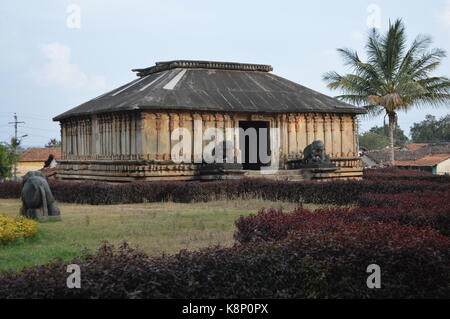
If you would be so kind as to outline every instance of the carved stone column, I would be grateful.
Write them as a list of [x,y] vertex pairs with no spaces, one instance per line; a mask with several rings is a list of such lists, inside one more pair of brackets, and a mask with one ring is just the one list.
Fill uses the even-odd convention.
[[171,153],[173,145],[174,145],[180,141],[180,140],[179,136],[177,139],[173,140],[172,139],[172,135],[174,131],[175,130],[180,127],[179,126],[180,117],[178,114],[174,113],[170,113],[169,116],[169,158],[171,158]]
[[200,113],[195,113],[192,115],[193,121],[193,153],[194,163],[202,163],[203,159],[203,119]]
[[297,127],[295,117],[295,115],[291,114],[288,117],[288,157],[293,159],[298,152],[297,143],[297,130],[296,132]]
[[158,137],[160,129],[160,119],[157,114],[144,112],[146,113],[142,113],[141,119],[142,123],[142,142],[143,148],[142,153],[146,159],[159,159],[158,154]]
[[325,140],[325,136],[324,119],[323,114],[316,114],[315,119],[316,128],[315,129],[315,140],[320,140],[324,142]]
[[159,159],[166,160],[170,159],[170,144],[169,121],[169,115],[166,113],[158,113],[157,116],[157,122],[159,119],[158,141],[158,153]]
[[242,153],[241,155],[239,136],[240,138],[239,123],[239,119],[237,115],[233,114],[231,117],[231,124],[233,128],[234,134],[233,133],[234,147],[234,163],[241,163],[246,159],[242,159]]
[[358,124],[357,117],[355,114],[353,117],[352,115],[353,139],[353,156],[358,156],[359,152],[358,133]]
[[314,140],[314,132],[315,128],[314,121],[314,117],[313,115],[309,113],[310,114],[306,114],[305,118],[306,122],[306,133],[307,137],[306,142],[307,145],[311,144]]
[[331,124],[332,130],[333,150],[333,157],[340,157],[341,155],[341,134],[340,127],[341,127],[340,123],[340,119],[338,115],[333,114],[332,116],[332,120]]
[[340,147],[341,145],[340,151],[340,155],[341,157],[345,156],[344,149],[345,142],[344,137],[344,126],[345,126],[344,122],[345,120],[342,114],[340,115],[339,116],[339,121],[340,127],[339,125],[340,131]]
[[331,115],[325,115],[324,118],[324,124],[325,136],[324,140],[325,146],[325,150],[326,154],[331,155],[333,154],[333,148],[332,135],[332,131],[331,124],[332,120],[330,116]]

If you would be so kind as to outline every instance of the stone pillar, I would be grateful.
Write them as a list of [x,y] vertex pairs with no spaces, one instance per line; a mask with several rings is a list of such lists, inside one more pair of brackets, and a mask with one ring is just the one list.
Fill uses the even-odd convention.
[[116,119],[116,155],[121,155],[123,145],[122,144],[123,129],[122,125],[123,125],[122,121],[122,117],[121,114],[117,114]]
[[87,125],[86,129],[87,133],[87,141],[86,139],[87,147],[87,155],[91,156],[92,154],[92,121],[89,117],[87,120]]
[[74,145],[74,134],[73,121],[69,121],[68,123],[69,127],[69,132],[70,146],[69,151],[70,149],[70,153],[72,156],[75,152]]
[[173,145],[177,144],[180,140],[179,136],[177,139],[173,140],[172,139],[172,134],[178,127],[179,129],[179,123],[180,117],[178,114],[174,113],[170,113],[169,116],[169,158],[172,159],[171,156],[172,149]]
[[136,155],[134,154],[138,153],[136,152],[136,148],[138,141],[136,137],[137,129],[136,123],[137,125],[136,117],[136,113],[132,112],[130,116],[130,154]]
[[340,127],[341,127],[340,123],[340,119],[338,115],[333,115],[331,124],[332,128],[333,149],[333,157],[340,157],[341,155],[341,134]]
[[98,120],[97,115],[93,114],[91,118],[91,142],[90,140],[91,145],[91,149],[92,149],[91,153],[94,157],[97,153],[98,154],[99,137]]
[[68,129],[68,153],[72,154],[70,155],[74,154],[73,134],[73,130],[72,123],[70,120],[68,123],[67,121]]
[[193,155],[194,163],[202,163],[203,159],[203,119],[200,113],[195,113],[192,115],[193,121]]
[[297,130],[296,132],[297,127],[295,117],[292,113],[288,117],[288,157],[291,158],[295,158],[297,153],[298,153],[297,140]]
[[358,123],[357,116],[355,115],[352,116],[353,132],[353,150],[354,156],[358,156],[359,155],[359,151],[358,134]]
[[306,134],[307,138],[306,139],[306,143],[307,145],[311,144],[314,140],[314,117],[313,115],[309,113],[310,114],[306,114],[305,118],[306,124]]
[[[189,112],[184,112],[179,114],[178,127],[184,129],[183,131],[187,130],[190,134],[187,136],[183,136],[179,141],[183,143],[183,144],[189,142],[190,146],[190,150],[184,150],[183,148],[183,154],[180,155],[182,155],[184,159],[186,154],[186,153],[190,153],[190,158],[185,158],[187,159],[191,162],[193,161],[193,135],[192,118]],[[190,141],[186,141],[183,139],[187,139],[190,138]]]
[[344,121],[345,120],[343,116],[344,115],[339,115],[339,121],[340,127],[339,125],[340,133],[340,157],[341,157],[345,156],[344,149],[345,142],[344,137],[344,130],[345,126]]
[[109,123],[109,129],[110,145],[109,154],[111,155],[115,155],[116,153],[116,147],[115,128],[115,114],[110,114]]
[[119,154],[123,155],[127,154],[127,139],[128,135],[127,128],[127,114],[120,114],[119,118],[119,131],[118,129],[119,135],[120,145]]
[[112,131],[111,127],[112,123],[112,119],[110,115],[106,117],[106,137],[107,141],[106,146],[106,153],[107,155],[111,155],[112,153],[112,140],[111,135],[112,137]]
[[170,159],[170,144],[169,121],[169,115],[166,113],[157,113],[156,119],[157,123],[158,138],[157,159],[166,160]]
[[[230,150],[226,149],[224,150],[226,155],[229,155],[225,152],[229,152],[230,158],[234,164],[235,162],[236,164],[235,153],[235,133],[233,128],[234,128],[231,116],[226,114],[224,116],[224,128],[225,132],[224,135],[224,139],[226,143],[226,145],[230,147]],[[229,160],[228,156],[226,156],[227,160]]]
[[343,121],[343,151],[344,155],[343,156],[349,157],[354,156],[355,145],[354,144],[354,126],[352,117],[349,115],[345,115],[342,117]]
[[324,134],[325,136],[324,141],[325,147],[325,151],[327,155],[332,155],[333,153],[333,147],[332,134],[332,130],[331,125],[332,119],[329,115],[325,115],[324,118],[324,130],[325,130]]
[[103,117],[101,116],[97,116],[98,130],[99,137],[98,138],[99,144],[97,144],[97,149],[98,153],[96,154],[104,154],[104,136],[103,121]]
[[323,143],[325,140],[325,136],[324,121],[323,114],[316,114],[315,119],[316,126],[315,135],[315,140],[321,140]]
[[142,153],[146,159],[159,159],[158,154],[158,137],[161,126],[160,125],[160,116],[154,113],[142,113],[141,119],[142,127],[141,131],[142,133]]
[[308,145],[307,142],[307,135],[306,118],[304,114],[299,114],[296,119],[297,123],[297,135],[298,151],[301,156],[303,156],[303,152],[304,148]]
[[231,124],[234,130],[233,138],[234,148],[234,163],[242,163],[244,160],[241,153],[239,141],[239,133],[240,135],[239,128],[239,119],[237,115],[233,114],[231,117]]
[[280,118],[281,120],[281,129],[282,127],[281,136],[282,154],[281,158],[284,163],[287,159],[289,154],[289,144],[288,125],[288,119],[286,115],[287,114],[281,114]]
[[80,128],[79,121],[75,121],[73,122],[74,132],[74,146],[75,144],[74,153],[75,155],[79,155],[80,153]]
[[145,154],[144,149],[146,149],[146,143],[144,137],[144,128],[145,124],[144,117],[144,112],[140,112],[135,115],[135,122],[136,132],[135,130],[136,150],[137,158],[142,159],[146,153]]
[[123,116],[123,131],[122,148],[123,146],[122,153],[124,155],[129,155],[130,153],[130,114],[128,113],[124,113]]

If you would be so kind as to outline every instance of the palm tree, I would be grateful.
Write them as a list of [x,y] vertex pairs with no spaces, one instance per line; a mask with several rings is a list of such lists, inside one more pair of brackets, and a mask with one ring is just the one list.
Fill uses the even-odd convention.
[[429,49],[431,42],[430,37],[421,35],[415,38],[408,50],[404,24],[399,18],[392,25],[389,21],[389,29],[385,35],[381,35],[375,28],[370,31],[366,46],[367,62],[361,61],[357,52],[349,49],[337,49],[344,60],[345,65],[351,69],[351,74],[341,75],[334,71],[324,74],[323,79],[327,82],[330,89],[341,89],[343,94],[336,97],[350,103],[365,107],[369,116],[376,116],[384,113],[389,119],[390,162],[394,165],[394,132],[396,125],[398,111],[406,111],[412,108],[424,105],[439,106],[450,102],[450,80],[446,77],[430,75],[440,64],[442,59],[447,55],[443,49]]

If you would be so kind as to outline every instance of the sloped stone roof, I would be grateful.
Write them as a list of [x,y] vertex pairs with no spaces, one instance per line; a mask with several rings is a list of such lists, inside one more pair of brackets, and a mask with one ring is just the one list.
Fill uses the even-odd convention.
[[55,121],[61,120],[75,116],[130,110],[185,110],[208,111],[255,112],[306,112],[347,113],[362,114],[367,112],[362,108],[356,107],[333,98],[271,73],[272,67],[267,65],[204,61],[196,61],[176,60],[178,61],[158,62],[154,67],[132,70],[138,73],[138,78],[126,84],[78,106],[55,117]]

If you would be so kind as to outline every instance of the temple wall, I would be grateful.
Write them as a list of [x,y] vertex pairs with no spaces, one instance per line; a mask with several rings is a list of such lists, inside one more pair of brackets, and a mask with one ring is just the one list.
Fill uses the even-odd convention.
[[[205,139],[204,134],[208,128],[215,128],[231,147],[231,163],[241,163],[242,155],[239,146],[239,135],[226,128],[239,128],[239,121],[268,121],[270,129],[278,129],[279,143],[278,153],[270,143],[272,154],[278,154],[280,169],[292,169],[292,163],[303,157],[304,148],[318,138],[324,142],[326,152],[337,166],[342,168],[330,178],[360,178],[362,172],[360,160],[357,156],[356,133],[357,127],[354,115],[344,114],[299,113],[276,114],[248,113],[193,112],[189,111],[171,112],[155,111],[157,112],[137,112],[95,115],[88,117],[72,118],[61,123],[62,159],[58,165],[58,175],[65,179],[90,179],[119,181],[163,179],[195,179],[199,177],[199,169],[205,161],[203,152],[212,139]],[[171,153],[175,145],[181,145],[185,137],[172,135],[177,128],[182,128],[189,133],[186,141],[189,149],[184,148],[178,153],[183,162],[174,161]]]
[[63,159],[68,159],[76,157],[83,158],[96,158],[112,156],[123,156],[139,154],[143,151],[141,138],[142,134],[141,121],[139,113],[116,113],[114,114],[106,114],[75,118],[61,122],[62,156]]
[[281,159],[285,160],[301,158],[305,147],[315,140],[319,139],[324,141],[326,152],[331,158],[348,157],[355,157],[357,154],[355,117],[347,114],[320,114],[316,113],[294,114],[253,114],[247,113],[169,112],[138,112],[96,115],[72,119],[61,123],[62,149],[64,159],[80,157],[89,158],[126,157],[132,155],[151,160],[171,160],[171,151],[174,145],[182,141],[181,137],[172,138],[171,133],[178,128],[185,128],[189,133],[191,148],[189,152],[191,161],[201,162],[203,158],[203,152],[211,140],[204,139],[204,134],[208,128],[216,128],[228,143],[233,146],[232,153],[233,158],[238,161],[240,153],[237,136],[225,128],[239,127],[239,121],[270,121],[270,128],[279,128],[279,149]]

